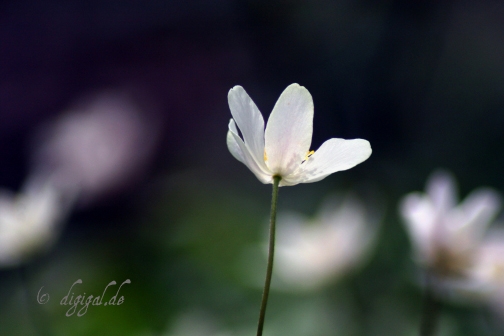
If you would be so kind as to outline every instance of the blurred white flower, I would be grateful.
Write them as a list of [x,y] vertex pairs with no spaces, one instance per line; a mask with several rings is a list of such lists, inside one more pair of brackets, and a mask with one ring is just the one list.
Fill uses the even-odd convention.
[[62,190],[77,192],[85,199],[91,198],[101,193],[116,188],[131,179],[135,172],[144,167],[147,159],[152,150],[156,133],[151,124],[126,94],[112,93],[101,93],[76,106],[47,128],[39,138],[35,151],[35,159],[36,169],[50,175],[50,179]]
[[[263,117],[254,103],[244,89],[240,86],[236,86],[229,91],[228,98],[229,106],[233,117],[230,121],[227,136],[228,149],[235,158],[246,165],[262,183],[273,183],[273,176],[281,176],[280,186],[290,186],[302,183],[309,183],[319,181],[335,172],[349,169],[364,161],[370,156],[372,151],[368,141],[361,139],[346,140],[337,138],[330,139],[323,143],[317,151],[310,151],[313,128],[313,118],[314,110],[312,98],[307,89],[297,84],[292,84],[283,91],[272,111],[265,129]],[[240,137],[237,126],[241,132],[244,140]]]
[[57,237],[59,230],[59,223],[67,212],[69,204],[67,200],[63,203],[57,190],[49,183],[42,184],[31,181],[30,180],[24,191],[15,196],[4,190],[0,191],[0,267],[13,266],[23,262],[36,254],[41,252],[50,247]]
[[283,282],[294,289],[317,289],[358,265],[369,250],[376,237],[377,229],[377,219],[371,220],[367,209],[353,197],[348,196],[342,201],[334,197],[326,200],[314,219],[308,220],[300,215],[293,213],[280,213],[277,221],[278,237],[276,248],[274,272]]
[[456,186],[452,176],[444,172],[436,172],[428,181],[425,194],[417,192],[406,195],[400,205],[400,211],[409,233],[418,262],[430,269],[438,275],[447,276],[460,276],[473,266],[478,249],[487,228],[500,209],[501,201],[500,196],[494,191],[490,189],[480,189],[472,192],[461,204],[457,205]]

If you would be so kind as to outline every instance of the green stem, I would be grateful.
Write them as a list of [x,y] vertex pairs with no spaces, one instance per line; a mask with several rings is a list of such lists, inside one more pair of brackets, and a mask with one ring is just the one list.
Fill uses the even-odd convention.
[[432,281],[430,271],[427,271],[426,276],[425,292],[424,297],[423,309],[420,327],[420,336],[432,336],[436,335],[436,331],[437,327],[440,310],[440,304],[436,298],[432,288]]
[[264,322],[267,303],[272,275],[274,255],[275,237],[275,228],[276,220],[277,204],[279,185],[281,178],[280,176],[273,176],[273,187],[271,209],[270,220],[269,239],[268,262],[265,283],[263,292],[261,305],[258,324],[257,336],[262,336]]
[[40,336],[51,335],[46,319],[42,316],[42,312],[39,308],[37,303],[36,296],[31,290],[30,283],[29,265],[24,265],[19,267],[18,272],[20,279],[20,284],[22,288],[24,304],[28,315],[30,319],[30,323],[36,335]]

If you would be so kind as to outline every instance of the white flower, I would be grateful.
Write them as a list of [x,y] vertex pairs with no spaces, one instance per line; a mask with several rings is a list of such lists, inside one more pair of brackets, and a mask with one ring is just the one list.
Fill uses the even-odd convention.
[[156,133],[152,126],[141,113],[132,100],[124,94],[105,92],[90,98],[72,108],[69,112],[64,114],[42,134],[36,146],[35,157],[36,168],[41,174],[45,173],[61,189],[71,193],[76,192],[83,198],[88,199],[116,188],[126,181],[130,180],[136,171],[142,168],[152,149]]
[[438,172],[429,179],[426,189],[426,194],[416,192],[405,196],[400,205],[400,210],[411,238],[417,259],[423,265],[432,269],[439,274],[450,276],[460,275],[466,271],[473,265],[475,254],[482,240],[483,235],[500,208],[500,196],[491,189],[480,189],[473,192],[459,205],[457,206],[456,187],[452,177],[446,173]]
[[36,253],[41,252],[52,244],[56,238],[58,231],[58,225],[66,212],[67,206],[62,203],[58,191],[49,183],[42,185],[29,183],[25,191],[14,197],[6,191],[0,191],[0,267],[11,266],[16,265],[24,261]]
[[361,262],[365,254],[369,249],[376,235],[376,225],[370,222],[369,215],[363,205],[352,197],[346,197],[343,202],[333,198],[327,200],[323,205],[314,220],[308,220],[298,214],[280,214],[277,222],[278,232],[278,241],[276,246],[275,265],[274,272],[281,280],[289,286],[298,289],[315,289],[324,285]]
[[[233,156],[248,167],[262,183],[273,183],[273,176],[281,176],[280,186],[291,186],[300,183],[307,183],[319,181],[335,172],[349,169],[362,162],[370,156],[372,151],[369,142],[361,139],[347,140],[336,138],[330,139],[323,143],[317,151],[310,151],[313,127],[313,115],[314,111],[312,98],[307,89],[297,84],[291,84],[283,92],[276,103],[265,129],[263,117],[252,100],[241,86],[236,86],[228,92],[228,101],[233,119],[230,120],[227,141],[228,148]],[[244,140],[240,137],[236,125],[240,130]]]

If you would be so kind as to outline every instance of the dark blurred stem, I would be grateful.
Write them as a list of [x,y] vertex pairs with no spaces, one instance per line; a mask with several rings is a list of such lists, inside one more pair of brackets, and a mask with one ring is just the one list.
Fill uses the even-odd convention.
[[28,265],[21,265],[18,270],[19,275],[23,294],[24,303],[27,312],[29,316],[29,319],[34,330],[36,335],[42,336],[51,335],[51,333],[48,329],[48,327],[45,322],[40,313],[35,294],[31,292],[30,287],[30,280],[29,274]]
[[423,310],[421,319],[420,330],[420,336],[432,336],[436,335],[436,333],[438,322],[440,310],[440,304],[438,300],[437,300],[433,291],[432,276],[431,272],[427,269],[425,276],[425,290],[424,295]]
[[277,209],[277,201],[278,197],[279,185],[281,177],[277,176],[273,176],[273,187],[271,209],[270,219],[269,238],[268,262],[267,267],[266,278],[263,292],[261,305],[258,324],[257,336],[262,336],[264,322],[267,303],[269,293],[272,274],[273,266],[274,255],[275,235],[276,215]]

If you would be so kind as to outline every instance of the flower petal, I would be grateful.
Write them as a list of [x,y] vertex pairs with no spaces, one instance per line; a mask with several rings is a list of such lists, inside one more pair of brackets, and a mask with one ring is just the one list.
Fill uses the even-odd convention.
[[432,203],[423,195],[419,193],[410,193],[403,198],[400,204],[400,212],[403,218],[412,241],[413,246],[416,251],[417,257],[420,261],[429,262],[433,260],[435,253],[433,243],[433,237],[436,227],[436,218]]
[[453,226],[454,232],[452,233],[455,237],[457,242],[462,246],[462,242],[467,242],[467,247],[472,248],[478,245],[482,239],[485,232],[497,214],[501,207],[501,198],[496,192],[490,189],[479,189],[470,194],[459,207],[460,211],[454,213],[460,217],[454,216]]
[[228,92],[228,101],[231,113],[242,134],[245,145],[257,164],[265,167],[264,160],[264,120],[260,112],[255,104],[244,89],[240,86],[236,86]]
[[437,171],[431,175],[431,176],[428,180],[426,188],[427,193],[432,201],[433,204],[437,210],[441,214],[446,214],[457,205],[457,186],[455,180],[451,174],[447,172],[443,171]]
[[309,150],[312,138],[313,124],[313,103],[312,98],[307,89],[297,84],[291,84],[282,93],[274,107],[267,124],[265,134],[265,147],[267,158],[267,165],[273,173],[283,177],[288,175],[298,168]]
[[[227,135],[226,142],[229,150],[235,159],[245,164],[244,156],[239,144],[237,142],[230,129],[227,133]],[[230,123],[234,120],[232,119],[231,119]]]
[[302,164],[299,170],[290,176],[286,176],[285,183],[309,183],[319,181],[331,174],[335,172],[349,169],[366,160],[370,156],[372,152],[370,144],[367,140],[359,139],[347,140],[336,138],[328,140],[322,144],[320,148]]
[[492,221],[501,207],[501,198],[498,193],[490,189],[478,189],[480,190],[473,191],[464,201],[461,206],[467,218],[471,223],[473,225],[486,225]]
[[[228,140],[228,147],[232,154],[232,155],[247,166],[262,183],[272,183],[272,175],[267,171],[258,165],[247,147],[239,136],[236,127],[235,123],[232,118],[229,123]],[[234,143],[229,144],[229,134],[233,137]],[[239,147],[240,152],[236,151],[235,144]],[[241,161],[239,157],[235,156],[239,154],[241,153]]]

